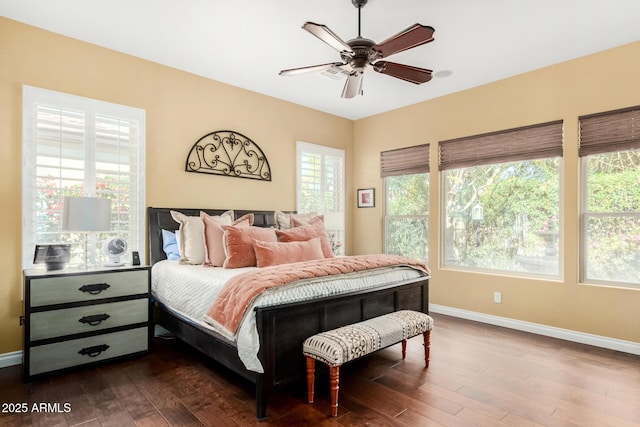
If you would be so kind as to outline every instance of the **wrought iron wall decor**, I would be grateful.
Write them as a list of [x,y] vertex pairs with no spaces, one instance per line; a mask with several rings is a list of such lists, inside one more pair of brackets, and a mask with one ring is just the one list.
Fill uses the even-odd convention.
[[266,156],[257,144],[247,137],[237,132],[225,130],[220,130],[205,135],[196,141],[192,147],[187,157],[185,170],[189,172],[204,173],[266,181],[271,181],[270,167]]

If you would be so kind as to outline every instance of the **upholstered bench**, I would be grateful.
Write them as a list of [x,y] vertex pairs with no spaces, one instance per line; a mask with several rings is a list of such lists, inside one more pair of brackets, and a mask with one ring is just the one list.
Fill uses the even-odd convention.
[[309,404],[314,402],[315,360],[319,360],[329,366],[331,409],[331,416],[337,416],[338,400],[339,367],[345,363],[372,353],[402,341],[402,359],[406,358],[406,340],[423,333],[424,341],[425,368],[429,366],[430,338],[430,332],[433,326],[433,321],[431,317],[424,313],[408,310],[402,310],[314,335],[306,339],[303,344],[303,352],[306,358],[308,398]]

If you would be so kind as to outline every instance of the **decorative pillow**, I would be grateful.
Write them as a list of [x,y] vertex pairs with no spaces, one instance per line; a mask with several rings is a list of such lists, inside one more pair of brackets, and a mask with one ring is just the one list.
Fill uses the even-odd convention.
[[276,230],[277,238],[281,242],[306,241],[316,237],[320,238],[322,251],[325,258],[329,258],[334,257],[331,247],[328,234],[324,226],[323,222],[320,218],[310,219],[310,222],[303,226],[292,228],[288,230]]
[[224,226],[224,237],[226,258],[222,267],[229,268],[235,268],[251,266],[256,266],[256,256],[252,241],[256,240],[270,242],[277,242],[277,238],[275,232],[276,230],[272,228],[264,228],[252,226],[248,227],[234,226]]
[[173,232],[168,230],[162,229],[163,249],[166,255],[168,260],[176,261],[180,259],[180,255],[178,245],[176,238],[176,234]]
[[309,220],[317,215],[316,213],[298,214],[290,213],[286,213],[279,211],[275,211],[274,215],[278,229],[284,230],[289,229],[296,226],[291,222],[294,218],[298,221],[299,225],[304,225],[301,223],[307,223]]
[[201,210],[200,217],[204,225],[205,259],[204,264],[218,267],[223,266],[225,260],[224,235],[224,231],[223,226],[228,225],[233,225],[247,227],[253,224],[254,217],[253,213],[246,214],[229,224],[226,223],[228,217],[222,217],[211,216]]
[[[205,260],[204,229],[203,221],[197,216],[188,216],[180,212],[174,211],[170,211],[171,215],[175,221],[179,223],[180,227],[178,231],[179,235],[178,239],[179,241],[180,262],[186,264],[192,264],[197,265],[202,264]],[[228,224],[232,223],[234,214],[233,211],[228,211],[220,215],[221,221]]]
[[321,246],[320,238],[316,237],[307,241],[281,242],[268,242],[255,240],[253,244],[256,257],[257,267],[263,267],[319,259],[323,259],[324,257]]
[[318,221],[324,223],[324,215],[306,214],[291,214],[291,223],[292,227],[297,227],[305,225],[309,223],[314,223]]
[[278,229],[287,229],[291,228],[290,215],[289,213],[285,213],[280,211],[275,211],[274,214],[275,219],[277,226]]

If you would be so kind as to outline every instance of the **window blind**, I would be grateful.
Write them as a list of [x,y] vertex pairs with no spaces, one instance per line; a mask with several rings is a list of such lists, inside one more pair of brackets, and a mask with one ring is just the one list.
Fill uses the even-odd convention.
[[144,201],[140,199],[141,193],[139,189],[140,183],[138,178],[142,176],[139,143],[141,139],[140,130],[141,123],[137,121],[95,114],[95,132],[93,153],[95,164],[95,192],[97,197],[104,197],[112,200],[112,227],[121,235],[127,234],[134,236],[145,233],[144,228],[140,228],[144,223],[144,210],[138,207],[144,205]]
[[619,151],[623,151],[640,148],[640,106],[589,115],[579,117],[579,156],[584,156]]
[[297,159],[297,203],[296,208],[299,213],[306,213],[313,212],[324,215],[325,227],[343,242],[344,237],[345,221],[344,190],[345,186],[344,151],[339,149],[313,144],[298,141],[296,145]]
[[[82,111],[40,105],[36,105],[34,113],[34,125],[31,129],[34,141],[32,162],[35,179],[28,190],[32,197],[33,209],[30,216],[30,221],[38,232],[37,243],[56,243],[60,241],[63,188],[82,186],[85,166],[83,141],[85,137],[86,116]],[[36,209],[43,206],[46,209]]]
[[[300,183],[299,187],[301,194],[304,194],[308,209],[313,212],[317,212],[321,210],[322,192],[322,157],[321,153],[303,152],[300,155],[298,170]],[[297,207],[298,211],[305,210]]]
[[381,152],[380,155],[381,166],[380,166],[382,178],[390,176],[394,176],[429,172],[429,144],[415,146]]
[[442,170],[515,161],[527,160],[562,156],[563,149],[562,145],[563,139],[563,123],[562,120],[473,136],[454,139],[440,142],[439,147],[439,163]]

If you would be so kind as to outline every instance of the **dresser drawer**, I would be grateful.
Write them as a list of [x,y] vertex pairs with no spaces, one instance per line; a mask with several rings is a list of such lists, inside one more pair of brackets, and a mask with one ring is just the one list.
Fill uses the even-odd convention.
[[103,304],[91,305],[66,309],[54,310],[32,313],[30,317],[30,340],[37,340],[81,333],[99,331],[104,329],[144,322],[148,322],[148,305],[150,301],[146,298],[133,300]]
[[148,293],[148,270],[133,270],[116,272],[76,275],[71,275],[55,277],[30,278],[30,299],[29,303],[32,308],[47,305],[86,301],[130,295]]
[[148,327],[143,327],[119,332],[100,335],[74,340],[60,342],[41,346],[30,348],[29,375],[33,375],[110,359],[120,356],[142,352],[148,350]]

